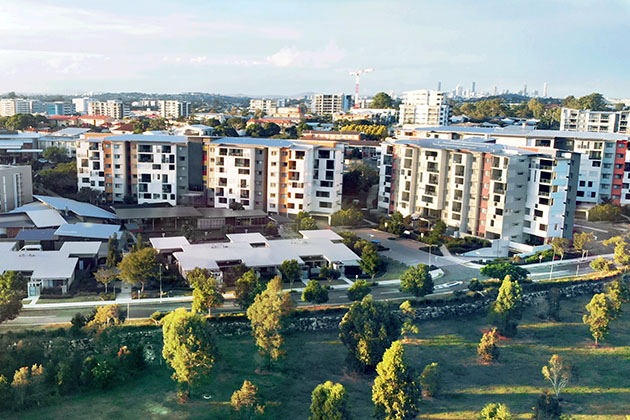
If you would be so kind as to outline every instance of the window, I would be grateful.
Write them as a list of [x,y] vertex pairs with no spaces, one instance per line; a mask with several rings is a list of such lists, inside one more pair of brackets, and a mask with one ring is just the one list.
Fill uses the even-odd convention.
[[330,202],[324,202],[320,201],[319,204],[320,207],[323,208],[332,208],[332,203]]

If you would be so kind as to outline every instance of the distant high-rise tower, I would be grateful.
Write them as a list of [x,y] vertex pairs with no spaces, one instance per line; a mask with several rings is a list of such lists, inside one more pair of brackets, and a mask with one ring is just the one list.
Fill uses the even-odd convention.
[[524,84],[523,93],[524,96],[527,96],[527,84]]
[[498,89],[496,85],[495,85],[493,90],[493,94],[496,95],[498,94]]
[[474,94],[476,90],[476,88],[475,90],[476,86],[476,82],[474,81],[472,82],[471,93]]
[[548,86],[547,82],[544,82],[543,89],[543,94],[542,96],[546,98],[548,94]]
[[441,81],[438,81],[437,87],[437,91],[441,91]]

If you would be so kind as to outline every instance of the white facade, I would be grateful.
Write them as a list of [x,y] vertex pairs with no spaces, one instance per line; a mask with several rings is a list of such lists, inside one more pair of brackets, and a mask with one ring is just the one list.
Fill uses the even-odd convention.
[[161,117],[169,119],[176,119],[180,117],[189,117],[191,114],[191,103],[174,100],[158,100],[157,103],[158,109]]
[[628,123],[630,119],[630,110],[622,111],[601,111],[579,110],[567,108],[562,108],[561,113],[560,130],[608,133],[617,133],[630,134]]
[[91,115],[106,116],[111,117],[115,119],[122,119],[129,116],[130,112],[128,105],[119,100],[109,100],[105,102],[88,102],[88,114]]
[[32,175],[30,166],[18,166],[0,165],[0,213],[5,213],[32,201],[33,200],[32,183]]
[[89,103],[96,102],[95,100],[89,97],[83,97],[81,98],[74,98],[73,97],[72,102],[75,106],[75,108],[76,112],[82,114],[82,115],[86,114],[90,111],[89,107]]
[[284,107],[286,103],[286,99],[251,99],[250,101],[249,110],[252,112],[261,111],[265,114],[270,114],[276,110],[280,107]]
[[353,105],[353,96],[340,93],[341,94],[315,94],[312,101],[312,112],[319,115],[324,115],[338,113],[348,111]]
[[411,124],[422,127],[437,126],[448,125],[450,116],[450,106],[446,104],[446,100],[444,92],[429,90],[417,90],[404,92],[403,101],[400,107],[399,123],[402,125]]

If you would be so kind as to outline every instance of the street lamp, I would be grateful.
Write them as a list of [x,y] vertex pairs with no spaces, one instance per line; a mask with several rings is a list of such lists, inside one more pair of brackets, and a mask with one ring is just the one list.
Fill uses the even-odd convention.
[[160,291],[160,303],[162,303],[162,298],[163,294],[162,289],[162,282],[161,267],[161,263],[159,266],[159,273]]

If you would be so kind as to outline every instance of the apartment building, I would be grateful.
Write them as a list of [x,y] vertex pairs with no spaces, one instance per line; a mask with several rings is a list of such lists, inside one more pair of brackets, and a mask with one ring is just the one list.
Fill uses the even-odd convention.
[[492,239],[507,239],[514,242],[535,244],[542,243],[553,237],[571,238],[576,200],[580,154],[566,151],[519,148],[493,143],[491,139],[472,137],[458,140],[429,139],[407,139],[391,140],[382,144],[378,201],[380,208],[390,213],[397,211],[432,223],[439,220],[460,233]]
[[320,215],[329,215],[341,209],[341,201],[344,148],[342,144],[332,141],[300,141],[277,139],[243,138],[204,139],[204,164],[203,175],[210,207],[227,208],[237,201],[246,209],[257,209],[276,214],[296,214],[301,211],[305,211]]
[[74,103],[65,101],[56,101],[54,102],[47,102],[45,105],[45,113],[48,115],[72,115],[76,112]]
[[157,104],[159,112],[162,118],[171,119],[176,119],[180,117],[188,118],[192,112],[192,105],[190,102],[174,100],[157,100]]
[[250,112],[262,111],[263,114],[270,114],[275,111],[279,108],[285,107],[286,103],[286,99],[251,99],[249,107]]
[[189,160],[201,159],[200,153],[192,153],[189,159],[188,138],[183,136],[153,135],[116,135],[87,133],[83,138],[78,140],[76,150],[78,178],[78,188],[88,187],[104,192],[109,201],[122,202],[126,196],[131,196],[139,203],[160,203],[164,202],[174,205],[183,200],[189,193]]
[[353,99],[352,95],[341,94],[314,94],[312,101],[312,113],[319,115],[325,115],[349,111],[348,110],[353,107]]
[[125,104],[119,100],[109,100],[105,102],[96,101],[88,103],[88,114],[94,116],[105,116],[110,117],[116,119],[122,119],[130,115],[130,110],[129,105]]
[[97,102],[92,98],[88,97],[83,97],[79,98],[73,98],[72,101],[75,107],[75,111],[80,114],[84,115],[88,113],[89,111],[89,104],[93,102]]
[[33,201],[32,180],[31,166],[20,166],[0,165],[0,213],[6,213],[25,204]]
[[630,153],[628,153],[628,144],[630,136],[618,133],[603,133],[572,131],[542,130],[529,127],[484,128],[478,127],[447,127],[403,129],[397,131],[397,136],[403,136],[422,139],[426,138],[463,139],[480,136],[486,138],[493,138],[497,143],[519,147],[532,147],[571,151],[581,154],[577,196],[578,210],[585,210],[596,204],[609,200],[618,204],[630,204]]
[[620,111],[601,111],[581,110],[566,108],[562,108],[561,113],[560,130],[605,133],[617,133],[630,134],[628,123],[630,119],[630,110]]
[[18,114],[27,114],[31,113],[30,103],[29,100],[23,99],[0,99],[0,116],[12,116]]
[[419,127],[427,127],[448,125],[452,108],[446,102],[446,97],[444,92],[429,90],[415,90],[404,93],[402,104],[400,106],[399,123],[402,125],[412,124]]

